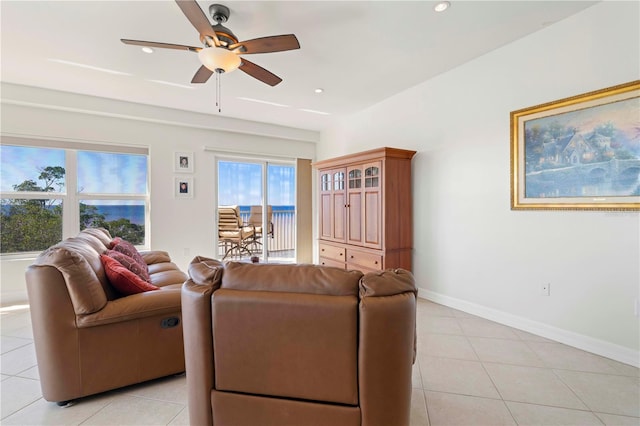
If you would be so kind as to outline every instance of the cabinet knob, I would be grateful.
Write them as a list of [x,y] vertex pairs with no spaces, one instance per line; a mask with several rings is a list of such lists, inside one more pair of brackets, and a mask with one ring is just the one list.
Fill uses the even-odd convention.
[[352,255],[349,257],[352,259],[355,257]]
[[377,265],[378,263],[378,261],[376,261],[373,263]]
[[344,256],[343,255],[342,251],[341,253],[339,253],[340,256]]
[[323,248],[320,250],[323,252],[326,250]]

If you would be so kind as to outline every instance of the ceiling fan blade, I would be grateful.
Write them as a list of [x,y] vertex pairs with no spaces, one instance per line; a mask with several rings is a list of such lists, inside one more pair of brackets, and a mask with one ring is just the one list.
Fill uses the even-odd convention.
[[274,86],[280,83],[282,79],[269,71],[243,58],[242,59],[242,63],[239,67],[239,69],[251,76],[271,86]]
[[202,48],[183,45],[174,44],[157,42],[146,41],[125,39],[120,40],[125,44],[143,46],[159,48],[175,49],[180,50],[186,50],[194,52],[199,52]]
[[219,41],[208,19],[195,0],[175,0],[177,4],[187,18],[196,29],[201,36],[210,36],[214,41],[217,47],[219,45]]
[[198,70],[194,76],[191,81],[191,83],[206,83],[213,73],[214,72],[202,65]]
[[295,35],[293,34],[272,36],[253,39],[240,42],[228,46],[228,49],[232,50],[239,47],[243,47],[239,53],[243,54],[266,53],[299,49],[300,45]]

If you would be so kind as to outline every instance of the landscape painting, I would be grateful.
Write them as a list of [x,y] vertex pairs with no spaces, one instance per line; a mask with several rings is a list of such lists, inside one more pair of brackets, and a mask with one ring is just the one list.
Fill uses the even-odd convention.
[[511,113],[511,127],[512,209],[578,209],[601,210],[640,210],[640,81],[630,83],[517,111]]

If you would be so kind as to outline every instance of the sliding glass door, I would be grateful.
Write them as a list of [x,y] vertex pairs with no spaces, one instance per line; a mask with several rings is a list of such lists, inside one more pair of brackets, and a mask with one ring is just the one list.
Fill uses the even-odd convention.
[[217,182],[218,206],[217,216],[218,220],[218,258],[248,261],[271,262],[294,263],[296,258],[296,231],[295,227],[296,173],[295,165],[291,164],[228,158],[216,160],[218,176]]

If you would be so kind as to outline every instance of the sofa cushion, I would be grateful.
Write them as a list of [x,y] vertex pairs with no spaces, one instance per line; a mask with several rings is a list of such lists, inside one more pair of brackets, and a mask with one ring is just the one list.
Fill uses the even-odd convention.
[[112,237],[106,229],[102,228],[86,228],[80,232],[76,237],[81,237],[87,235],[89,235],[100,241],[101,245],[107,248],[109,247],[112,241]]
[[112,250],[107,250],[104,254],[116,260],[123,266],[135,274],[143,280],[147,282],[151,282],[149,272],[144,268],[137,262],[132,258],[118,251]]
[[156,271],[150,274],[151,284],[160,287],[165,287],[169,285],[178,284],[182,285],[188,278],[186,274],[179,269],[174,263],[170,262],[166,264],[167,267],[162,270]]
[[254,264],[235,262],[227,262],[225,266],[221,288],[241,290],[286,292],[340,296],[358,296],[358,283],[363,274],[359,271],[349,271],[337,268],[305,264],[292,265],[288,264]]
[[[248,394],[357,405],[358,401],[357,379],[358,337],[358,301],[356,296],[334,296],[288,292],[231,290],[223,287],[212,294],[212,311],[215,389]],[[295,269],[291,264],[286,267]]]
[[213,286],[217,289],[220,285],[220,282],[222,278],[224,266],[220,261],[213,259],[200,256],[196,256],[191,262],[188,268],[189,276],[195,284],[202,285]]
[[148,268],[145,261],[134,245],[127,241],[119,237],[117,237],[112,240],[111,249],[122,253],[132,258],[142,267],[148,272]]
[[[91,250],[90,248],[84,252],[75,249],[72,244],[67,244],[66,243],[51,247],[40,254],[34,264],[40,266],[50,266],[56,268],[63,276],[73,305],[74,311],[77,315],[88,314],[96,312],[104,307],[107,303],[107,297],[102,285],[97,276],[95,271],[87,260]],[[94,252],[95,257],[99,260],[99,254]]]
[[103,263],[108,278],[111,284],[123,295],[127,295],[139,293],[147,291],[158,290],[158,287],[143,280],[125,267],[116,260],[104,254],[99,257]]

